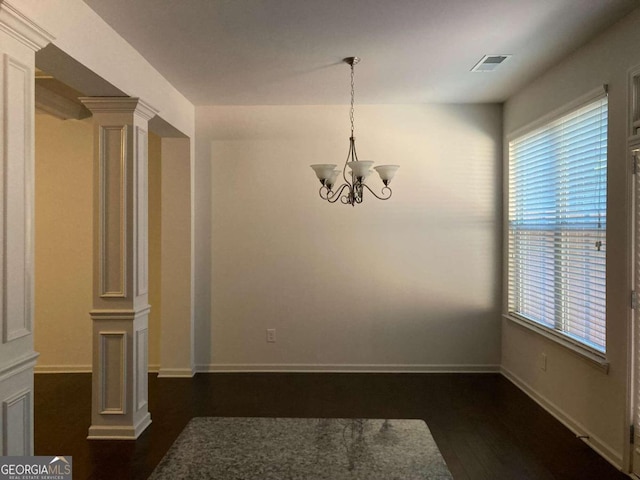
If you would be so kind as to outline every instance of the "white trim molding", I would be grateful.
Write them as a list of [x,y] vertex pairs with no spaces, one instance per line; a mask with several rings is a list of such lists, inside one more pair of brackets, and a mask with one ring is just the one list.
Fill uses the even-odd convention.
[[90,315],[93,320],[133,320],[148,315],[151,309],[151,305],[147,305],[138,309],[124,309],[120,310],[112,309],[94,309],[90,311]]
[[0,1],[0,31],[3,31],[9,35],[34,51],[34,52],[43,48],[54,40],[54,36],[28,18],[13,6],[5,0]]
[[94,425],[90,426],[89,431],[88,440],[136,440],[139,436],[151,423],[150,416],[147,414],[133,427],[117,425],[113,426],[109,425]]
[[10,363],[0,367],[0,383],[5,381],[10,378],[18,374],[30,369],[34,367],[38,357],[39,357],[39,353],[35,352],[32,352],[28,354],[23,356],[16,359]]
[[224,364],[198,364],[194,370],[198,373],[229,372],[302,372],[357,373],[500,373],[500,365],[495,364],[449,365],[409,364]]
[[[128,232],[127,225],[127,145],[129,141],[126,125],[99,125],[98,129],[99,147],[100,151],[98,172],[99,184],[99,202],[98,206],[99,214],[98,240],[99,262],[99,295],[103,298],[127,298],[127,236]],[[118,148],[109,148],[114,146],[116,139],[118,143]],[[112,238],[118,238],[117,242],[108,240]],[[117,218],[117,229],[116,224],[112,218]],[[119,186],[116,192],[115,185]]]
[[[34,373],[39,374],[83,374],[92,373],[92,365],[36,365],[34,369]],[[159,373],[160,368],[160,364],[149,364],[148,369],[148,373],[156,374]],[[168,377],[173,375],[164,375]]]
[[516,325],[541,335],[546,338],[556,343],[603,372],[604,374],[608,374],[610,365],[605,355],[588,348],[577,341],[574,341],[569,337],[537,323],[518,316],[506,313],[501,316]]
[[628,70],[628,90],[627,94],[628,114],[628,134],[629,144],[640,139],[640,64]]
[[0,411],[0,453],[4,456],[24,456],[33,454],[33,369],[38,355],[35,351],[23,355],[0,367],[0,403],[2,407]]
[[133,378],[134,382],[134,396],[133,403],[136,412],[148,408],[148,373],[149,369],[148,364],[148,329],[146,323],[143,328],[135,329],[133,341],[134,345],[134,350],[133,354],[136,358],[135,363],[136,372]]
[[81,374],[92,373],[92,365],[36,365],[34,369],[34,374]]
[[99,346],[100,368],[98,372],[101,393],[99,410],[101,415],[125,415],[127,411],[127,332],[108,331],[99,333]]
[[151,119],[159,113],[159,111],[146,102],[139,98],[129,97],[79,97],[79,99],[92,113],[134,113],[139,115],[147,121]]
[[[134,232],[133,247],[135,251],[137,266],[136,265],[137,277],[137,281],[135,287],[135,297],[139,297],[144,295],[148,295],[148,276],[148,205],[146,199],[148,199],[148,161],[143,162],[137,162],[133,169],[133,180],[136,185],[136,190],[139,194],[134,200],[133,208],[136,210],[136,215],[137,221],[134,225]],[[134,147],[137,151],[136,158],[148,158],[148,131],[139,126],[135,126],[133,138],[134,142]],[[140,199],[145,199],[145,201],[140,201]]]
[[187,368],[159,368],[158,373],[158,378],[191,378],[195,375],[196,371],[195,369]]
[[2,299],[2,342],[6,343],[31,334],[32,329],[33,283],[33,241],[32,237],[33,199],[33,177],[32,162],[28,160],[33,158],[33,112],[31,84],[33,77],[32,69],[26,64],[4,52],[2,66],[2,91],[4,108],[3,117],[0,121],[3,139],[1,154],[3,177],[0,202],[2,206],[2,238],[0,242],[2,253],[1,265]]
[[33,392],[31,388],[26,388],[19,391],[2,401],[2,423],[3,427],[2,432],[3,437],[2,442],[2,456],[29,455],[33,441],[31,437],[32,433],[32,414]]
[[518,376],[507,368],[501,366],[501,372],[504,377],[510,381],[560,422],[616,468],[621,469],[623,465],[623,457],[586,427],[574,419],[552,401],[539,393]]

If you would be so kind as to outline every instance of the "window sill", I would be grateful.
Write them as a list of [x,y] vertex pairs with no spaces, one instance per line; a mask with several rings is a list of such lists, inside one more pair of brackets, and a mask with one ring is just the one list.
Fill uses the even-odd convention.
[[503,314],[503,318],[509,320],[513,323],[529,330],[537,333],[563,347],[603,372],[608,375],[609,369],[609,363],[603,355],[600,355],[569,340],[558,334],[544,328],[531,321],[508,314]]

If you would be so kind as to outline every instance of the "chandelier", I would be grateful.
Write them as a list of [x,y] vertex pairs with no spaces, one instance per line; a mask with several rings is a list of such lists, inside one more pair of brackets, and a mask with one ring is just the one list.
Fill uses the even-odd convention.
[[[399,165],[384,165],[373,167],[379,175],[384,185],[379,196],[365,183],[372,171],[373,161],[358,160],[355,143],[354,128],[354,67],[361,59],[357,57],[349,57],[342,60],[351,66],[351,95],[350,118],[351,130],[349,151],[344,166],[341,171],[336,164],[317,164],[311,165],[322,185],[319,191],[320,198],[334,204],[339,198],[342,203],[354,206],[363,202],[363,196],[365,189],[380,200],[387,200],[393,195],[389,185]],[[338,187],[334,186],[341,172],[345,182]],[[346,172],[348,167],[351,172]]]

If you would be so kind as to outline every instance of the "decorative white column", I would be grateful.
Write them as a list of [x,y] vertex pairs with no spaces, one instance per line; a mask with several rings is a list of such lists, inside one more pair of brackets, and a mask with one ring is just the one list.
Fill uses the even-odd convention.
[[151,422],[147,401],[148,341],[148,317],[150,309],[148,302],[148,177],[147,173],[148,121],[158,112],[139,99],[124,97],[91,97],[80,99],[94,115],[94,288],[92,317],[93,331],[92,422],[88,439],[136,439]]
[[33,369],[37,356],[33,349],[34,273],[33,219],[34,215],[34,74],[35,52],[49,43],[54,38],[5,1],[0,0],[0,180],[0,272],[0,424],[2,431],[0,437],[0,456],[33,455]]

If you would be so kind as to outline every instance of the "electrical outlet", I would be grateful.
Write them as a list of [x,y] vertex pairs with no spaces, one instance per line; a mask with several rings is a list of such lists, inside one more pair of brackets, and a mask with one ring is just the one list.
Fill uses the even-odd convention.
[[267,329],[266,332],[266,341],[269,343],[275,343],[276,341],[276,329]]
[[547,357],[546,353],[541,353],[540,355],[539,364],[540,368],[542,371],[546,371],[547,369]]

